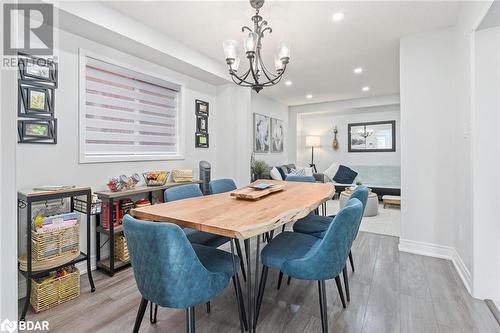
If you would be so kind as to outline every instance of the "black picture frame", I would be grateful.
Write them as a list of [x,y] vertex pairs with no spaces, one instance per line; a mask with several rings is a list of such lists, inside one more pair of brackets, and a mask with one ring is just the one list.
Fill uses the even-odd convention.
[[[37,119],[26,119],[24,120],[18,120],[18,143],[26,143],[49,144],[57,144],[57,119],[49,119],[45,120]],[[42,131],[38,133],[35,131]]]
[[203,115],[208,117],[209,115],[209,103],[201,100],[196,99],[195,102],[195,111],[196,115]]
[[33,56],[28,54],[22,53],[18,53],[18,65],[19,73],[21,80],[30,82],[47,84],[52,86],[53,88],[57,88],[58,84],[58,64],[51,59],[41,58]]
[[196,132],[208,134],[208,117],[203,115],[197,115],[196,118],[197,118],[196,123]]
[[[25,81],[20,79],[18,82],[19,91],[18,96],[18,117],[25,117],[41,119],[54,118],[55,90],[53,87],[31,81]],[[43,95],[43,108],[33,107],[33,101],[32,97],[36,97],[35,94]]]
[[[354,152],[352,153],[361,152],[396,152],[396,120],[391,120],[389,121],[366,122],[362,123],[352,123],[348,124],[348,152]],[[391,148],[385,149],[360,149],[352,147],[352,140],[351,131],[353,127],[359,127],[364,126],[364,127],[376,125],[384,125],[386,124],[391,125]],[[366,148],[366,143],[365,146]]]
[[198,148],[209,148],[209,134],[207,133],[197,133],[199,132],[195,133],[195,147]]

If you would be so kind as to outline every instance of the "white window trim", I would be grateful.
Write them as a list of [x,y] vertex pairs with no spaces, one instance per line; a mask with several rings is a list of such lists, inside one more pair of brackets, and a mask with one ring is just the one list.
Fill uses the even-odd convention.
[[[94,163],[119,162],[146,161],[181,160],[185,159],[185,138],[183,134],[185,131],[184,124],[185,126],[185,114],[183,107],[185,104],[184,84],[176,80],[153,73],[137,67],[128,63],[124,63],[111,58],[88,51],[80,48],[79,51],[79,140],[79,164]],[[85,122],[86,92],[86,58],[89,57],[118,66],[123,67],[138,73],[139,75],[142,74],[164,81],[174,83],[180,86],[178,94],[178,107],[177,128],[178,150],[177,154],[162,154],[126,155],[100,156],[86,156],[85,153]],[[138,63],[141,59],[136,58]]]

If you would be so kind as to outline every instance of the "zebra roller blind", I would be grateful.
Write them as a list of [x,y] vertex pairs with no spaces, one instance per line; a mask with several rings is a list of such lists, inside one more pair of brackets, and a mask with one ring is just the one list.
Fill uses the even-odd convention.
[[84,153],[86,159],[101,157],[113,157],[118,161],[120,156],[125,160],[129,157],[153,156],[163,157],[171,155],[177,155],[179,150],[178,129],[179,105],[178,100],[180,89],[179,85],[86,56],[85,60],[84,123],[82,127],[84,138]]

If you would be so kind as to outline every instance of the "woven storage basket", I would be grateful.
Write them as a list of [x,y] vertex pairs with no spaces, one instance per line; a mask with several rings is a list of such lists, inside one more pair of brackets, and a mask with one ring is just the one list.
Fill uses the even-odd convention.
[[34,261],[42,261],[55,258],[70,253],[80,253],[79,244],[80,225],[76,223],[76,225],[63,229],[55,231],[43,233],[39,233],[35,231],[32,231],[32,257]]
[[36,313],[47,310],[67,301],[75,298],[80,295],[80,272],[76,267],[72,267],[67,275],[45,282],[39,283],[32,278],[32,288],[30,300],[32,306]]
[[124,236],[118,236],[115,240],[115,250],[114,248],[115,259],[126,262],[130,260],[130,258],[129,254],[126,240]]
[[172,177],[173,181],[177,183],[182,182],[189,182],[193,180],[193,171],[188,169],[182,169],[184,170],[178,169],[174,169],[172,172]]

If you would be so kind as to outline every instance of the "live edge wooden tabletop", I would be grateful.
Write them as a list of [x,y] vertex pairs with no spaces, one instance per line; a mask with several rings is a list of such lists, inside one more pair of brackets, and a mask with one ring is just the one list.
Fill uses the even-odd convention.
[[335,190],[333,183],[309,183],[274,181],[266,180],[261,182],[285,185],[285,190],[274,193],[256,201],[237,199],[231,196],[230,192],[164,203],[131,210],[131,215],[139,219],[162,222],[169,222],[194,229],[239,239],[246,239],[273,230],[282,225],[303,218],[320,205],[333,197]]

